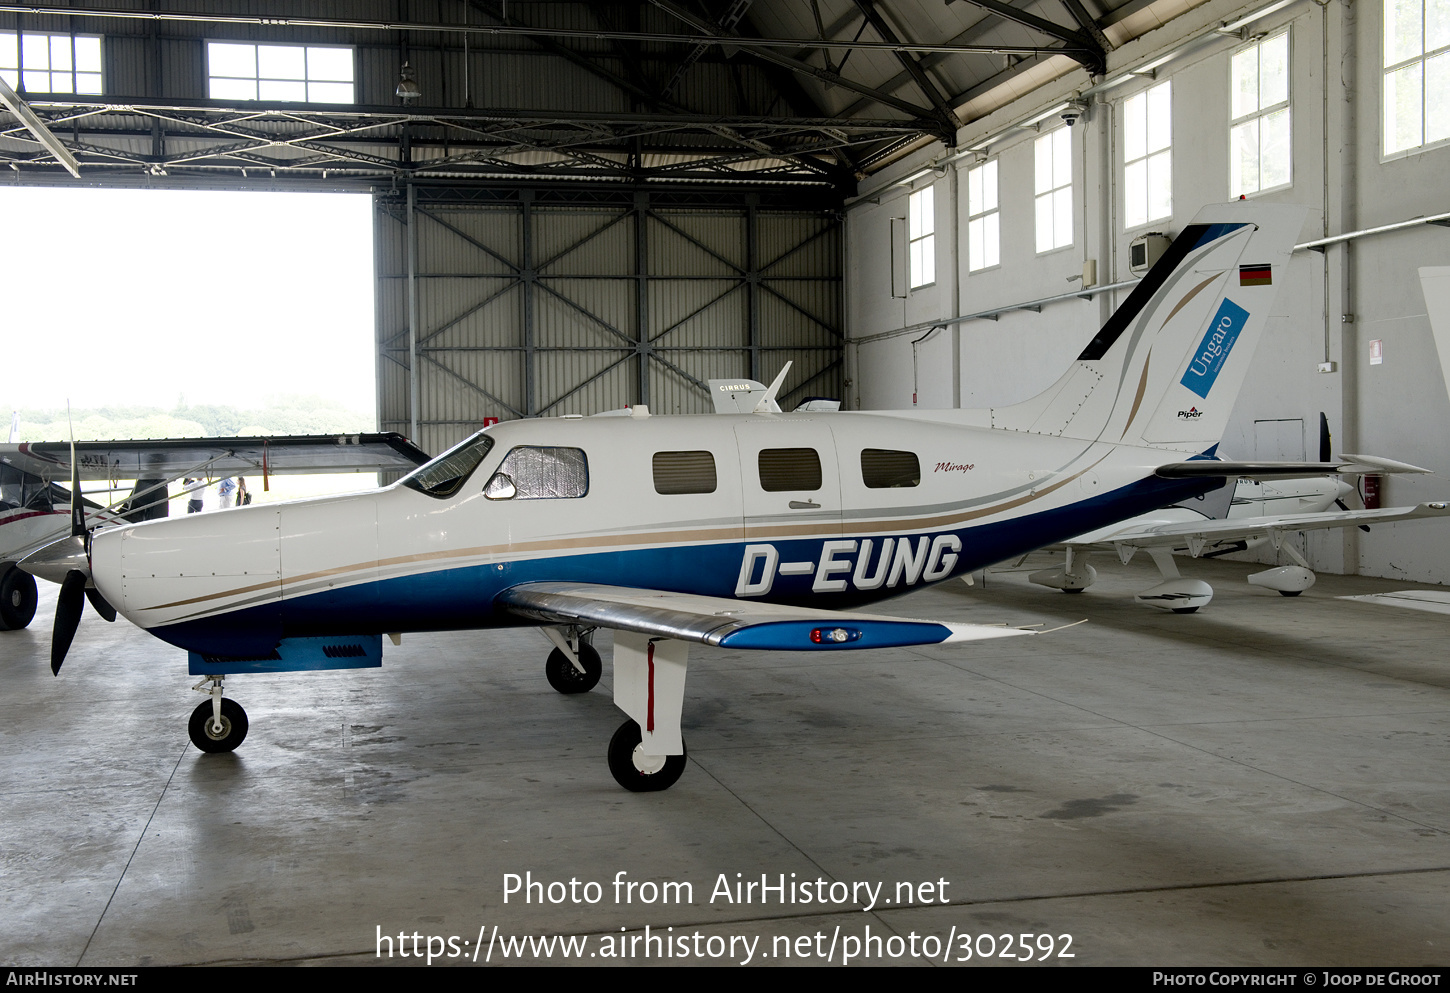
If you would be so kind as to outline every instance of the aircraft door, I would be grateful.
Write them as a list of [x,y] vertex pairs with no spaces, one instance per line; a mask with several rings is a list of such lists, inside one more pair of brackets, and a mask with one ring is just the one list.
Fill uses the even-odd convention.
[[812,593],[837,591],[836,583],[850,570],[850,559],[841,542],[842,514],[840,476],[834,438],[829,426],[821,421],[755,419],[736,426],[736,441],[740,456],[745,548],[735,595],[743,597],[799,593],[808,598]]

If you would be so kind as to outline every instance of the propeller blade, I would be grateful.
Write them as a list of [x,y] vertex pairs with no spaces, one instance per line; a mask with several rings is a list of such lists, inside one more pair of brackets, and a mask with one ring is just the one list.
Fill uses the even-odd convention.
[[53,674],[58,674],[79,625],[84,606],[84,594],[87,578],[84,572],[73,570],[66,575],[58,597],[52,637],[51,666]]
[[[73,426],[70,430],[71,466],[71,536],[86,536],[87,532],[85,524],[84,507],[81,495],[79,468],[75,445]],[[67,415],[69,424],[69,406],[67,402]]]
[[88,586],[85,591],[85,595],[97,613],[107,622],[114,622],[117,615],[115,608],[110,605],[97,589]]
[[1320,462],[1326,462],[1332,461],[1332,448],[1331,437],[1326,413],[1321,412],[1320,419],[1319,443]]

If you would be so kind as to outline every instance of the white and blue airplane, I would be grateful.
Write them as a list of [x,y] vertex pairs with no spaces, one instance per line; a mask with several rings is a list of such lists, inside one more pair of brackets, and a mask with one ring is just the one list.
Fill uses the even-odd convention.
[[1306,212],[1296,207],[1235,203],[1202,210],[1051,390],[1004,409],[893,412],[775,413],[773,389],[743,415],[655,416],[638,406],[626,416],[529,419],[489,426],[392,485],[368,493],[252,507],[90,531],[75,521],[72,536],[29,555],[21,568],[60,584],[51,667],[58,673],[89,593],[160,639],[187,651],[198,690],[210,694],[191,717],[190,737],[204,752],[233,750],[247,733],[246,714],[221,691],[226,674],[380,666],[383,634],[397,643],[403,633],[539,624],[556,647],[545,667],[551,685],[565,693],[591,690],[603,668],[589,637],[599,627],[614,630],[614,701],[629,717],[608,746],[610,772],[628,790],[668,789],[686,766],[680,723],[689,645],[796,651],[850,650],[1023,636],[1033,631],[874,615],[857,609],[1217,488],[1227,479],[1414,469],[1352,455],[1332,463],[1232,463],[1212,458],[1274,302]]

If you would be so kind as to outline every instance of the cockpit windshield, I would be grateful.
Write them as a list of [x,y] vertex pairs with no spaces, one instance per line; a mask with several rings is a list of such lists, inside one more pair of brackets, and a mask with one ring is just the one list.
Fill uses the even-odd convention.
[[404,485],[439,499],[451,497],[459,491],[493,446],[493,438],[480,432],[412,472],[401,481]]

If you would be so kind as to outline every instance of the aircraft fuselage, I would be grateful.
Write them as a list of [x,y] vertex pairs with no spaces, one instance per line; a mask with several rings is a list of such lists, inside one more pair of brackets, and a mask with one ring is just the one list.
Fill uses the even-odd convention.
[[841,609],[895,596],[1203,491],[1205,482],[1156,480],[1153,468],[1189,454],[965,425],[971,411],[918,414],[876,413],[602,417],[524,420],[497,425],[455,450],[465,462],[487,447],[464,481],[444,496],[404,481],[368,493],[252,507],[108,529],[94,535],[91,552],[94,585],[125,616],[170,643],[208,655],[241,655],[268,650],[282,637],[478,628],[523,623],[493,606],[499,592],[521,583],[562,579]]

